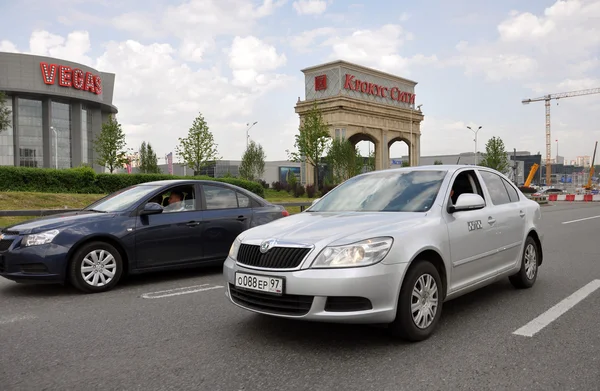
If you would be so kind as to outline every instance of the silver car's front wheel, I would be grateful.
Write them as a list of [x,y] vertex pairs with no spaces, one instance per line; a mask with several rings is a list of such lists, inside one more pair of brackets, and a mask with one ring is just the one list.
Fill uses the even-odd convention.
[[416,260],[409,268],[402,283],[399,296],[395,320],[389,325],[391,333],[412,342],[424,340],[430,337],[434,331],[441,315],[444,294],[442,282],[438,271],[434,264],[427,260]]
[[69,275],[71,283],[80,290],[87,293],[95,293],[107,291],[113,288],[119,280],[123,271],[123,263],[121,255],[117,249],[112,245],[108,243],[98,241],[85,244],[74,253],[69,265]]
[[421,329],[426,329],[434,321],[438,306],[438,289],[434,278],[429,274],[422,274],[417,280],[412,291],[411,308],[412,318],[416,326]]

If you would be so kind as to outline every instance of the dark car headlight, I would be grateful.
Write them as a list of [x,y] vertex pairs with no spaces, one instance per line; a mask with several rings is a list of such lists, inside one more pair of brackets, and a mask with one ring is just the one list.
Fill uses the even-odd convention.
[[58,234],[60,230],[52,230],[39,233],[26,235],[23,238],[21,243],[23,247],[27,247],[46,244],[51,243]]

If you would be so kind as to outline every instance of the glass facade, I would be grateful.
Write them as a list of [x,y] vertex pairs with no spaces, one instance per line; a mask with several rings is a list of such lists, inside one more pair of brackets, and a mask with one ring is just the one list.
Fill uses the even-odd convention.
[[72,139],[71,124],[71,106],[67,103],[51,101],[51,116],[52,116],[50,137],[51,151],[51,159],[50,166],[54,168],[63,169],[72,167],[72,154],[71,143]]
[[[11,121],[8,128],[0,132],[0,166],[14,166],[14,136],[12,120]],[[12,113],[12,97],[8,96],[5,101],[5,107],[9,109]]]
[[93,145],[92,122],[92,114],[90,110],[84,105],[82,106],[81,121],[81,138],[82,164],[93,165]]
[[43,138],[42,115],[42,100],[36,100],[18,98],[18,121],[19,165],[27,167],[43,167]]

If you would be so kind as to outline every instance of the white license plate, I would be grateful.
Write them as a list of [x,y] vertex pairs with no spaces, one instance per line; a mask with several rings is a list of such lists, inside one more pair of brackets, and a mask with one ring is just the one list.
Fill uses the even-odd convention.
[[283,294],[283,279],[281,278],[241,273],[236,273],[235,282],[235,286],[238,287],[253,290],[274,294],[281,295]]

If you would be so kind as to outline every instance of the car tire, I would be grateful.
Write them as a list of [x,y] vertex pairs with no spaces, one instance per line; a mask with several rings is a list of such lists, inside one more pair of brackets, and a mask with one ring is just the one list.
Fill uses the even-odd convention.
[[537,279],[539,264],[539,251],[536,241],[530,236],[528,236],[525,242],[524,249],[522,254],[521,265],[519,272],[509,277],[509,280],[514,287],[518,289],[527,289],[532,287],[535,283]]
[[115,247],[108,243],[100,241],[96,241],[85,244],[75,252],[69,265],[69,277],[71,284],[79,290],[86,293],[97,293],[109,291],[117,284],[121,277],[123,272],[123,263],[121,255]]
[[[400,291],[395,319],[389,326],[390,331],[393,336],[412,342],[422,341],[429,338],[433,333],[436,328],[442,313],[443,299],[444,295],[442,291],[443,285],[437,269],[430,261],[422,260],[414,264],[408,271],[405,277]],[[429,288],[435,287],[433,298],[437,299],[437,304],[431,308],[432,302],[427,301],[432,292],[423,298],[425,301],[425,308],[421,307],[423,303],[417,307],[414,312],[412,309],[413,304],[417,305],[418,301],[414,304],[413,290],[422,288],[424,284],[428,284]],[[426,316],[425,321],[419,325],[419,313]],[[432,317],[427,308],[432,309],[434,313]]]

